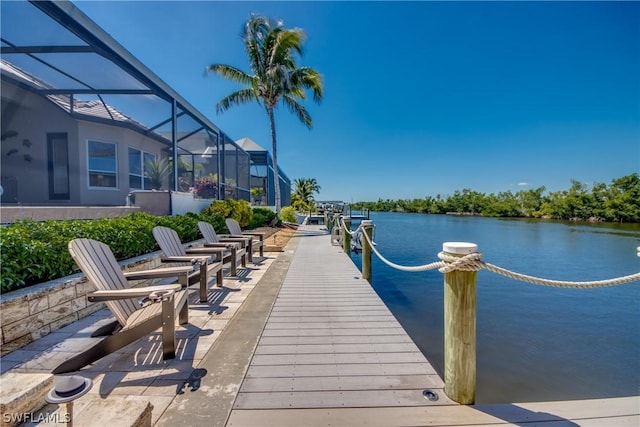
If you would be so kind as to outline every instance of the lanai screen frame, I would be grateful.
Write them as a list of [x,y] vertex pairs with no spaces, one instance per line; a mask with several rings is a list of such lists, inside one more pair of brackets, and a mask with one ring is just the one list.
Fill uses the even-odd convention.
[[[188,153],[195,155],[204,154],[206,147],[202,147],[202,152],[184,149],[179,144],[194,134],[205,133],[217,143],[217,153],[225,154],[224,144],[234,144],[235,166],[246,170],[236,170],[238,187],[235,193],[238,198],[249,199],[249,155],[205,116],[143,64],[94,22],[69,1],[30,1],[2,2],[2,33],[0,51],[3,60],[17,67],[36,79],[32,84],[13,78],[3,71],[2,79],[47,98],[77,119],[98,122],[114,126],[126,127],[167,145],[172,159],[177,159],[180,154]],[[101,103],[109,117],[84,114],[73,110],[77,100],[93,100]],[[128,111],[136,111],[135,105],[146,102],[156,105],[155,113],[161,112],[159,118],[143,118]],[[178,191],[178,162],[174,160],[170,190]],[[219,159],[219,181],[225,183],[225,160]],[[104,76],[99,81],[99,69],[111,67],[108,77]],[[120,86],[116,81],[109,79],[113,74],[120,79]],[[247,188],[241,188],[239,183],[246,183]],[[51,44],[53,31],[56,42]],[[225,192],[220,192],[219,198],[224,198]],[[91,67],[95,69],[93,74],[88,74]],[[139,113],[147,108],[137,107]],[[60,102],[64,97],[68,103]],[[180,127],[185,121],[189,125]],[[28,20],[29,28],[24,25]],[[247,159],[237,159],[243,156]]]

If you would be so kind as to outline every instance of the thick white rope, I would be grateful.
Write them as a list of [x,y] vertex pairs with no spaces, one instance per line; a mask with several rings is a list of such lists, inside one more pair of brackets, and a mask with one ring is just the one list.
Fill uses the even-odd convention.
[[388,265],[393,268],[397,269],[401,271],[410,272],[419,272],[431,270],[438,268],[444,267],[446,264],[443,262],[435,262],[430,264],[419,266],[403,266],[392,262],[387,259],[378,251],[366,232],[364,230],[361,234],[364,236],[372,250],[378,257],[382,262]]
[[622,277],[610,279],[594,281],[564,281],[545,279],[514,272],[492,264],[482,261],[482,253],[474,253],[459,257],[442,252],[437,255],[442,261],[419,266],[403,266],[392,262],[387,259],[378,251],[366,232],[362,232],[373,251],[379,258],[384,263],[397,270],[408,272],[422,272],[437,269],[442,273],[446,273],[454,271],[478,271],[484,268],[492,272],[517,280],[538,285],[565,288],[581,288],[583,289],[604,287],[624,284],[636,281],[640,281],[640,272]]

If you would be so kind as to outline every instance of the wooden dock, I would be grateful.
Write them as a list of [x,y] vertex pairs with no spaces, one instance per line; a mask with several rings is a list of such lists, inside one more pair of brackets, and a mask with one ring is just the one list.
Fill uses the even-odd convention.
[[[233,406],[227,425],[282,426],[321,425],[495,425],[528,422],[549,422],[555,425],[627,425],[637,425],[640,420],[640,399],[636,397],[592,401],[494,405],[461,406],[450,400],[445,394],[442,380],[356,267],[338,246],[331,246],[329,236],[321,226],[303,226],[298,237],[300,241]],[[437,396],[437,400],[430,400],[424,395]]]

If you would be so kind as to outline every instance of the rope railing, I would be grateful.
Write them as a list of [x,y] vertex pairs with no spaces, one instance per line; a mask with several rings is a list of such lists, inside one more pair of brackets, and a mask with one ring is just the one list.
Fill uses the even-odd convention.
[[462,242],[443,242],[443,250],[438,255],[439,261],[417,266],[404,266],[390,261],[381,254],[373,238],[373,221],[363,220],[353,233],[346,225],[343,217],[333,217],[329,226],[330,230],[336,231],[336,236],[343,238],[345,253],[352,249],[346,246],[348,236],[359,236],[362,240],[362,278],[371,282],[371,254],[375,253],[382,262],[393,268],[408,272],[417,272],[437,270],[444,275],[444,372],[445,392],[450,399],[462,404],[473,404],[475,400],[476,374],[476,293],[477,271],[484,269],[517,280],[538,285],[566,288],[594,288],[624,284],[640,280],[640,272],[618,278],[594,281],[569,281],[551,280],[517,273],[483,261],[482,254],[477,251],[477,244]]
[[547,279],[514,272],[502,267],[483,261],[481,253],[473,253],[462,256],[453,256],[443,252],[438,253],[438,257],[442,260],[423,265],[413,266],[406,266],[395,263],[389,260],[380,253],[375,243],[363,229],[362,222],[356,230],[352,231],[347,228],[342,217],[338,218],[340,230],[344,233],[349,233],[353,238],[357,235],[364,236],[372,251],[383,263],[397,270],[407,272],[423,272],[437,269],[441,274],[453,271],[478,271],[482,269],[516,280],[533,284],[552,287],[582,289],[606,287],[630,283],[636,281],[640,281],[640,273],[610,279],[593,281],[567,281]]

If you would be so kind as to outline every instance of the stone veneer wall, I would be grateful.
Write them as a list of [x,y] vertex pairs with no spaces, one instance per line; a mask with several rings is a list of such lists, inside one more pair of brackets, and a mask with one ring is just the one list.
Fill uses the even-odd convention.
[[[104,307],[104,303],[91,303],[87,301],[86,294],[95,290],[94,286],[88,282],[82,273],[73,275],[10,292],[1,295],[0,302],[0,324],[1,354],[4,355],[57,330]],[[128,271],[151,269],[158,267],[161,263],[160,259],[161,251],[126,260],[119,264]],[[141,281],[133,284],[139,285],[145,282]]]
[[26,206],[20,205],[14,206],[5,204],[0,207],[0,221],[3,223],[11,223],[25,219],[37,221],[52,220],[79,219],[112,218],[119,217],[134,212],[138,212],[142,209],[138,207],[120,207],[110,206],[99,207],[77,206]]

